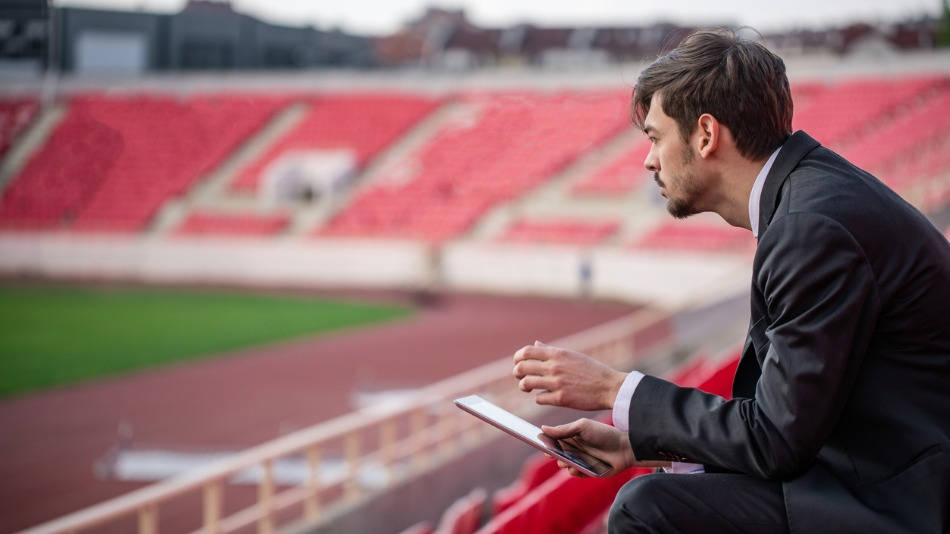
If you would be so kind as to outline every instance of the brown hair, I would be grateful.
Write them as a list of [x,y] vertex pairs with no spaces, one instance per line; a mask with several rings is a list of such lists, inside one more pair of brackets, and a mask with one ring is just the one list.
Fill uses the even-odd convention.
[[690,34],[672,51],[660,57],[640,74],[632,99],[632,115],[634,124],[642,128],[653,94],[662,94],[662,110],[677,122],[682,138],[686,141],[694,129],[700,114],[709,113],[730,130],[740,154],[750,160],[765,158],[786,140],[791,131],[793,106],[783,60],[760,43],[740,38],[734,32],[725,30],[704,30]]

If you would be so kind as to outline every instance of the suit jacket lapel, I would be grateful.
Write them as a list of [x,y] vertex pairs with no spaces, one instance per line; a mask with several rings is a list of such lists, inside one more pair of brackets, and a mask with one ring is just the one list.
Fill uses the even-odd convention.
[[781,188],[794,168],[799,164],[800,160],[821,144],[800,129],[789,137],[781,149],[766,178],[760,198],[759,219],[759,236],[763,235],[777,208]]

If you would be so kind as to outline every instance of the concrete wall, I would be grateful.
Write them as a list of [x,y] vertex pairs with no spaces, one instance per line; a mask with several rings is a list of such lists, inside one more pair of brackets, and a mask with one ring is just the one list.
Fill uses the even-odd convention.
[[[0,234],[0,275],[123,280],[187,284],[198,283],[274,286],[356,286],[382,288],[432,288],[505,294],[573,297],[588,296],[675,307],[714,301],[748,290],[751,271],[750,256],[646,252],[609,248],[588,250],[569,247],[466,243],[449,244],[437,256],[426,244],[410,241],[322,239],[273,239],[151,238],[57,234],[7,234]],[[585,283],[581,267],[587,263],[590,276]]]
[[0,236],[0,273],[7,275],[25,275],[58,278],[118,279],[144,282],[233,284],[246,285],[337,285],[392,288],[419,287],[426,282],[428,256],[426,247],[412,242],[376,242],[332,240],[286,242],[252,239],[227,240],[217,239],[176,239],[159,240],[118,237],[7,234]]

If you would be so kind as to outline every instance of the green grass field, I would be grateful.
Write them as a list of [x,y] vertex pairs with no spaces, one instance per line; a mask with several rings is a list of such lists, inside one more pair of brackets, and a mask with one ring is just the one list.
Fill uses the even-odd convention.
[[9,396],[21,392],[190,359],[240,348],[403,317],[411,313],[410,307],[379,306],[353,302],[232,293],[172,291],[141,289],[31,287],[0,287],[0,396]]

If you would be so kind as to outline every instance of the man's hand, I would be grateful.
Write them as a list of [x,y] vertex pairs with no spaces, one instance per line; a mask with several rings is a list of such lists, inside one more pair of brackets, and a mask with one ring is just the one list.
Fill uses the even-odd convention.
[[609,367],[586,355],[572,351],[535,342],[535,344],[523,347],[515,353],[513,375],[519,379],[519,388],[526,392],[541,390],[535,399],[538,405],[552,405],[584,410],[604,410],[611,409],[626,375]]
[[[542,430],[548,437],[574,443],[594,456],[603,460],[610,464],[613,468],[604,476],[613,476],[630,467],[663,467],[670,466],[669,462],[658,462],[654,461],[640,462],[635,458],[627,433],[621,431],[611,426],[589,419],[580,419],[567,424],[556,426],[550,426],[542,425]],[[583,477],[587,476],[575,467],[559,459],[558,465],[569,470],[570,474],[577,477]]]

